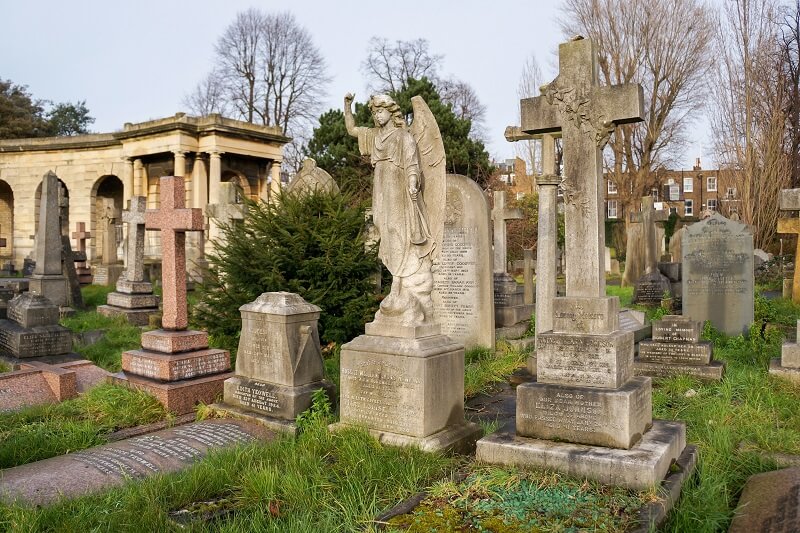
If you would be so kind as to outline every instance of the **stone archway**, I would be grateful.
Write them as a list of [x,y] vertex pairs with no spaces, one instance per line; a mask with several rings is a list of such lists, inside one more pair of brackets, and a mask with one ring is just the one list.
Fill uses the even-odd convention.
[[[61,235],[69,235],[69,190],[65,183],[59,177],[58,181],[59,185],[59,211],[61,223]],[[34,234],[33,239],[38,230],[40,211],[40,206],[42,187],[42,181],[40,181],[35,192],[34,221]]]
[[221,182],[230,182],[235,184],[237,188],[236,203],[240,204],[243,203],[243,198],[247,198],[253,200],[258,198],[253,198],[250,183],[246,176],[240,173],[226,169],[221,176]]
[[5,239],[5,246],[0,248],[0,258],[7,259],[12,259],[14,252],[13,242],[14,220],[14,196],[13,191],[7,182],[0,180],[0,239]]
[[[104,175],[97,180],[92,188],[91,199],[91,219],[89,224],[92,237],[91,242],[92,258],[100,259],[103,264],[116,264],[121,258],[117,250],[118,245],[122,242],[121,235],[122,222],[121,213],[124,207],[123,202],[123,182],[115,175]],[[110,238],[113,245],[110,255],[111,260],[105,256],[106,244]],[[109,227],[109,220],[113,216],[113,225]]]

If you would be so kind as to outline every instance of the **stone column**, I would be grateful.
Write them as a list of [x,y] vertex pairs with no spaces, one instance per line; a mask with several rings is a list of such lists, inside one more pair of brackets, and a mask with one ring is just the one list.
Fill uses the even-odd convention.
[[281,188],[280,181],[280,177],[281,161],[275,160],[271,166],[270,173],[271,175],[270,190],[269,194],[271,198],[277,198],[278,195]]
[[173,175],[178,176],[184,177],[186,173],[186,165],[185,152],[178,150],[173,150],[174,158],[174,166]]
[[208,204],[216,204],[220,203],[221,166],[221,158],[222,152],[216,151],[209,151],[209,174],[208,197]]
[[545,134],[542,138],[542,155],[543,175],[536,178],[539,195],[539,210],[537,250],[536,285],[536,334],[553,330],[553,301],[556,296],[557,264],[557,190],[561,178],[555,173],[555,139],[553,135]]
[[134,162],[133,158],[127,157],[123,157],[124,164],[122,182],[123,180],[123,204],[127,204],[128,200],[133,196],[134,190]]
[[208,174],[206,162],[203,153],[197,152],[195,157],[192,175],[192,206],[198,208],[204,208],[208,203]]
[[260,185],[259,196],[260,200],[266,203],[269,202],[270,188],[271,185],[270,180],[271,168],[274,163],[270,162],[265,165],[265,174],[263,180],[259,181]]
[[144,177],[144,167],[141,159],[137,158],[133,160],[133,189],[135,194],[147,196],[147,187],[146,180]]

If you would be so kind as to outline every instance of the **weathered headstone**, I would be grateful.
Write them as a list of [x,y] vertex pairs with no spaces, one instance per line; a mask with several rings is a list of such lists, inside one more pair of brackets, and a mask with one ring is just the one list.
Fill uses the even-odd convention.
[[[800,303],[800,218],[795,217],[791,218],[778,218],[778,233],[789,234],[794,234],[797,238],[792,289],[792,300],[796,303]],[[786,212],[795,212],[800,210],[800,189],[781,190],[779,205],[781,211]]]
[[713,346],[711,342],[700,340],[703,324],[688,317],[677,315],[667,315],[652,323],[652,341],[640,341],[638,356],[635,360],[634,369],[636,376],[667,377],[678,375],[690,375],[707,381],[718,381],[722,379],[724,371],[724,363],[712,359]]
[[13,372],[0,373],[0,412],[16,410],[24,407],[58,402],[76,397],[79,392],[84,392],[96,384],[103,382],[110,373],[96,366],[89,360],[79,360],[49,364],[37,361],[22,362]]
[[[224,380],[230,377],[230,357],[228,351],[208,348],[208,332],[188,330],[185,243],[186,231],[201,231],[203,227],[203,215],[199,208],[185,209],[185,191],[183,178],[170,176],[160,178],[160,209],[145,211],[146,230],[161,230],[163,306],[162,329],[145,332],[141,336],[142,349],[123,352],[122,357],[122,372],[113,377],[115,382],[144,390],[153,395],[169,410],[181,414],[191,412],[197,402],[212,403],[222,390]],[[138,282],[129,282],[132,287]]]
[[116,284],[116,291],[108,294],[107,299],[107,305],[99,306],[97,310],[100,314],[107,316],[124,316],[130,324],[142,326],[148,325],[150,316],[158,312],[159,299],[153,292],[152,284],[144,280],[144,247],[146,198],[142,196],[133,196],[130,201],[129,209],[122,212],[122,219],[124,223],[128,224],[126,268]]
[[685,449],[685,425],[676,422],[652,421],[650,377],[633,377],[633,332],[619,330],[619,298],[605,296],[603,255],[604,239],[601,189],[602,171],[602,149],[617,123],[640,121],[643,113],[642,89],[637,85],[599,87],[597,79],[597,54],[591,40],[577,39],[559,46],[560,76],[542,88],[542,96],[522,100],[522,132],[532,134],[561,130],[563,141],[567,265],[566,297],[553,299],[553,330],[537,335],[537,382],[520,384],[517,388],[516,435],[492,434],[478,441],[477,460],[490,463],[535,465],[605,482],[640,489],[658,484],[668,472],[670,463]]
[[683,237],[687,230],[688,226],[684,226],[674,232],[669,242],[669,251],[674,261],[678,261],[678,262],[682,260],[682,247]]
[[795,533],[800,531],[800,468],[795,467],[751,476],[746,482],[728,533]]
[[224,404],[215,404],[215,409],[241,416],[255,418],[272,429],[292,433],[296,433],[295,418],[311,406],[313,392],[323,388],[333,400],[335,393],[333,385],[324,378],[324,370],[317,324],[321,308],[307,302],[297,294],[284,292],[264,293],[254,301],[241,307],[242,327],[236,363],[236,375],[224,382]]
[[754,317],[753,235],[745,224],[727,219],[715,212],[712,216],[690,226],[683,238],[682,248],[683,258],[682,262],[683,290],[682,305],[683,315],[702,322],[710,320],[717,329],[729,335],[747,334]]
[[30,290],[45,297],[54,304],[60,307],[68,305],[67,289],[67,281],[62,272],[62,242],[60,228],[60,220],[58,198],[59,183],[56,175],[50,171],[43,178],[41,194],[39,224],[37,230],[35,252],[35,266],[34,271],[30,278]]
[[72,336],[70,331],[59,324],[59,307],[43,296],[31,291],[16,296],[8,303],[7,314],[8,318],[0,321],[0,353],[16,358],[25,358],[69,354],[72,347]]
[[120,217],[120,213],[115,204],[114,199],[110,198],[103,198],[102,201],[100,221],[103,231],[102,252],[100,264],[95,266],[93,280],[93,284],[107,286],[115,284],[121,275],[125,265],[120,264],[117,253],[117,223]]
[[520,219],[523,215],[521,210],[506,207],[506,191],[493,191],[494,206],[491,212],[493,224],[494,254],[494,300],[495,324],[497,328],[502,328],[499,337],[514,337],[520,335],[508,334],[504,330],[517,328],[524,332],[535,309],[535,305],[526,305],[524,299],[524,287],[518,283],[507,271],[507,231],[506,224],[508,220]]
[[796,331],[797,334],[795,342],[787,342],[783,343],[781,351],[781,357],[772,359],[770,363],[769,372],[770,374],[800,383],[800,320],[798,320]]
[[619,327],[621,331],[629,331],[633,333],[634,337],[634,343],[638,343],[650,336],[652,331],[651,324],[646,320],[645,312],[626,308],[622,308],[619,313]]
[[206,207],[206,215],[212,218],[213,222],[210,226],[212,232],[211,238],[220,241],[225,237],[220,228],[221,225],[229,225],[232,223],[239,223],[244,220],[245,212],[245,208],[244,204],[236,202],[237,192],[237,187],[234,183],[228,182],[224,182],[220,184],[220,204],[211,204]]
[[311,158],[306,158],[303,162],[301,170],[289,184],[286,189],[286,194],[303,194],[313,191],[339,193],[339,188],[335,181],[327,171],[318,167],[315,160]]
[[[68,306],[72,308],[83,309],[84,305],[83,299],[80,287],[80,282],[75,267],[75,258],[73,254],[69,237],[66,235],[62,235],[62,255],[63,271],[69,285],[68,302]],[[62,308],[62,317],[65,311]]]
[[272,433],[262,426],[237,420],[207,420],[172,428],[114,443],[83,450],[4,470],[0,483],[0,502],[41,506],[52,504],[63,499],[70,499],[124,484],[132,479],[141,479],[155,474],[175,472],[189,467],[215,449],[233,446],[271,437]]
[[662,211],[658,212],[654,209],[654,204],[652,196],[642,197],[642,209],[639,216],[644,238],[644,247],[643,262],[644,272],[636,281],[633,301],[638,303],[659,304],[663,298],[671,296],[671,288],[670,281],[658,270],[658,263],[660,255],[660,241],[658,240],[655,223],[659,221],[665,221],[669,215]]
[[492,265],[488,252],[490,245],[489,222],[489,209],[484,193],[474,180],[458,175],[447,175],[446,212],[441,250],[434,266],[432,299],[434,304],[435,320],[442,326],[442,333],[469,349],[477,346],[494,347],[495,324]]
[[91,269],[87,265],[87,253],[86,240],[91,237],[91,232],[86,231],[84,222],[77,222],[76,229],[72,234],[72,238],[76,239],[77,249],[75,252],[76,258],[75,268],[79,281],[82,285],[92,284],[92,276]]

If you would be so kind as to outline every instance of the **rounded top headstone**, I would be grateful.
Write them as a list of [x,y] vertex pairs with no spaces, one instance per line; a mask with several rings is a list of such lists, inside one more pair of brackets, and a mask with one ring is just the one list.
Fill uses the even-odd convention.
[[239,308],[241,312],[250,312],[277,315],[286,316],[314,313],[318,318],[321,308],[313,304],[308,303],[298,294],[287,292],[267,292],[261,294],[257,299],[250,303],[244,305]]

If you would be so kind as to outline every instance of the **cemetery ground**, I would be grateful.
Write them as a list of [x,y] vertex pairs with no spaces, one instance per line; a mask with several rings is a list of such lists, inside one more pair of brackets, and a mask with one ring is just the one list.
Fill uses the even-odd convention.
[[[303,415],[301,435],[216,451],[184,472],[158,475],[105,492],[41,508],[0,504],[0,530],[21,531],[217,531],[351,531],[383,529],[387,531],[623,531],[635,529],[639,510],[658,497],[656,490],[640,492],[611,488],[549,472],[479,465],[469,459],[382,446],[358,429],[329,434],[326,424],[334,419],[331,407],[319,396],[311,410]],[[662,529],[670,531],[726,531],[747,477],[800,460],[800,418],[796,413],[800,387],[772,378],[767,372],[768,361],[780,353],[780,344],[800,316],[800,309],[785,299],[768,299],[756,294],[756,319],[749,338],[728,338],[706,327],[704,337],[713,341],[715,358],[727,361],[725,380],[708,384],[685,376],[655,381],[653,395],[654,418],[687,421],[687,441],[699,447],[699,465]],[[0,468],[6,468],[102,444],[117,437],[119,430],[156,422],[177,423],[156,401],[144,394],[104,384],[73,400],[0,415]],[[75,350],[110,371],[119,370],[121,351],[138,346],[141,330],[89,311],[62,322],[76,332],[106,329],[103,339],[89,346],[78,345]],[[465,386],[467,397],[500,389],[514,369],[524,365],[525,355],[506,348],[499,353],[477,350],[468,353]],[[337,349],[329,346],[325,369],[330,380],[338,381]],[[84,297],[90,308],[105,300],[105,290],[95,286],[84,288]],[[609,292],[620,296],[623,305],[630,301],[632,290],[609,286]],[[417,495],[399,516],[387,517],[385,512]],[[657,308],[648,310],[651,318],[666,311]],[[208,410],[200,407],[196,417],[210,416]],[[498,426],[490,422],[483,427],[490,432]]]

